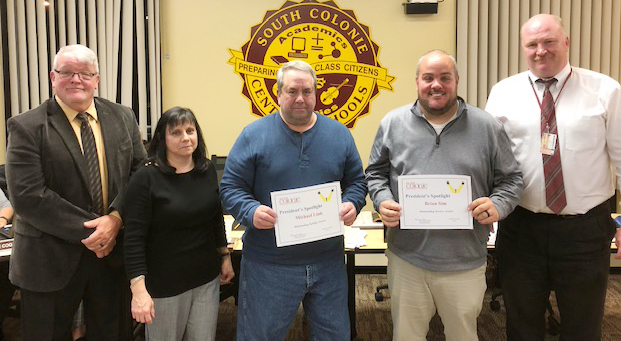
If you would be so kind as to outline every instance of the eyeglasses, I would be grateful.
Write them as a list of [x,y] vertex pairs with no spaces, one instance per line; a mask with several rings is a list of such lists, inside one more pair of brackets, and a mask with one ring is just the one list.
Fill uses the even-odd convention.
[[85,81],[90,80],[98,73],[84,72],[63,71],[57,70],[53,70],[58,74],[60,78],[66,79],[70,79],[74,77],[73,76],[77,74],[81,80]]

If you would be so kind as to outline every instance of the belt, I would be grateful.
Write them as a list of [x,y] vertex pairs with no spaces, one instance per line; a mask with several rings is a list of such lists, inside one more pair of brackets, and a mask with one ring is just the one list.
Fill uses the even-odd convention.
[[547,218],[552,219],[574,219],[585,218],[597,215],[597,214],[610,215],[611,211],[610,212],[609,200],[607,200],[594,207],[585,213],[581,214],[573,214],[563,215],[547,213],[536,213],[524,208],[520,206],[516,206],[516,210],[521,210],[529,214],[536,215]]

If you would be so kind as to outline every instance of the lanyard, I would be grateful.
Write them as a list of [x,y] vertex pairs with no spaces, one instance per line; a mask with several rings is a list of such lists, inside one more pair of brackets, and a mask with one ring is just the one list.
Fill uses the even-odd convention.
[[[569,74],[565,80],[557,96],[554,100],[554,106],[556,106],[556,104],[567,82],[571,76],[573,72],[573,68],[571,68]],[[533,91],[541,110],[543,110],[541,100],[540,100],[534,87],[534,84],[529,75],[528,79],[533,90]]]

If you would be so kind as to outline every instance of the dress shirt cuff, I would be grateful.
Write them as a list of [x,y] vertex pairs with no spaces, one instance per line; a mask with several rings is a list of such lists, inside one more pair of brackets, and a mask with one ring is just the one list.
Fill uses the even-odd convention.
[[120,214],[117,210],[113,210],[108,214],[110,215],[118,218],[121,222],[122,223],[120,229],[124,229],[124,226],[123,221]]

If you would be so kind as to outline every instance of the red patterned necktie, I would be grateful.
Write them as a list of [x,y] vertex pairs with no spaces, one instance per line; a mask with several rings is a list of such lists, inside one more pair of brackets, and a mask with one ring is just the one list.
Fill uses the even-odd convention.
[[552,155],[542,154],[544,170],[545,187],[546,195],[546,204],[554,213],[559,214],[565,208],[567,204],[563,179],[560,150],[559,145],[558,132],[555,114],[555,104],[549,89],[551,85],[557,82],[557,78],[546,79],[538,79],[537,82],[544,83],[545,87],[541,108],[541,129],[542,137],[544,133],[553,134],[557,136],[555,150]]
[[103,216],[104,211],[103,208],[103,200],[101,178],[98,156],[94,135],[89,123],[88,114],[84,113],[78,113],[78,117],[81,122],[81,135],[83,151],[86,165],[89,184],[89,189],[92,197],[93,207],[93,212]]

